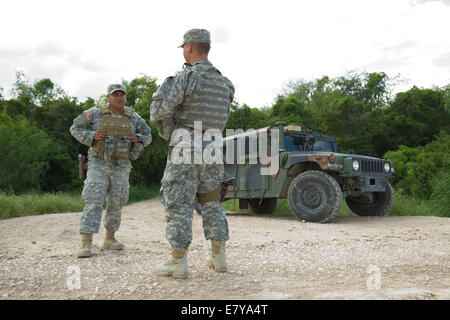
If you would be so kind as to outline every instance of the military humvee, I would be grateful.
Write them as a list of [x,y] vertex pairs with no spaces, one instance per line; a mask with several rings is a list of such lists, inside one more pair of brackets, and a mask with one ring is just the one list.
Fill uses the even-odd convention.
[[[251,211],[258,214],[271,214],[276,207],[278,198],[287,198],[292,212],[300,219],[312,222],[328,222],[339,213],[344,197],[351,211],[360,216],[381,216],[389,212],[393,204],[394,198],[393,189],[388,180],[395,172],[391,161],[362,155],[339,153],[335,137],[308,131],[302,131],[299,126],[287,126],[281,122],[274,127],[268,127],[253,131],[224,137],[224,161],[227,147],[234,148],[232,155],[235,161],[225,161],[225,182],[222,197],[223,201],[230,199],[239,199],[239,209],[247,209],[250,204]],[[269,165],[260,161],[250,161],[252,155],[251,138],[266,133],[269,153],[272,141],[270,136],[274,129],[278,128],[279,148],[278,160],[278,166],[278,170],[268,175],[261,174],[261,170]],[[241,150],[245,149],[245,164],[238,160],[238,142],[241,138]]]

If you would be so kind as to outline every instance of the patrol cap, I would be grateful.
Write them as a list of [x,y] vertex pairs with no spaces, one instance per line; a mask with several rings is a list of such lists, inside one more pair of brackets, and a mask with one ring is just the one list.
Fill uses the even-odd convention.
[[187,31],[184,35],[182,44],[178,47],[183,47],[185,44],[189,42],[194,43],[204,43],[209,45],[211,42],[210,37],[210,33],[208,30],[202,29],[192,29]]
[[107,91],[108,95],[114,93],[114,92],[119,90],[124,92],[126,95],[126,90],[124,86],[121,84],[111,84],[107,87]]

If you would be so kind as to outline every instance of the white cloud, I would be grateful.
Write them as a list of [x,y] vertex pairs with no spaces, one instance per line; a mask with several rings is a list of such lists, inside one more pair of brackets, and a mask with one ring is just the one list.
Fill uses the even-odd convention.
[[439,56],[434,59],[433,58],[433,62],[436,66],[445,68],[448,71],[450,71],[450,52],[448,52],[444,54]]
[[412,0],[411,3],[412,5],[423,4],[421,5],[429,3],[438,2],[443,4],[447,6],[450,6],[450,0]]

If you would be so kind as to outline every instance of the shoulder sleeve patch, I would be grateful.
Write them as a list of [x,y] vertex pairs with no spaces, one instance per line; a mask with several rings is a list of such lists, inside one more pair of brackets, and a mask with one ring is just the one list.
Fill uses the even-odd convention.
[[91,111],[87,110],[88,111],[84,111],[84,114],[87,121],[91,121],[93,117]]

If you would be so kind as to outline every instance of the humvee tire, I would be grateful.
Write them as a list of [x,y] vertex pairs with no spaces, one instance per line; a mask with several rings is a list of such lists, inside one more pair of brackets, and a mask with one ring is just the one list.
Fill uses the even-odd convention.
[[288,191],[288,202],[293,213],[299,218],[311,222],[326,222],[330,220],[338,214],[341,208],[343,199],[341,188],[335,179],[331,176],[324,172],[314,170],[304,172],[297,176],[292,182]]
[[386,187],[386,192],[372,192],[373,196],[374,202],[370,203],[365,202],[364,199],[357,198],[353,198],[349,196],[345,199],[350,210],[354,213],[359,216],[383,216],[391,210],[394,200],[394,192],[392,187],[388,181]]
[[261,205],[260,203],[261,199],[248,199],[252,212],[256,214],[272,214],[274,211],[277,205],[277,198],[266,198],[262,200]]

